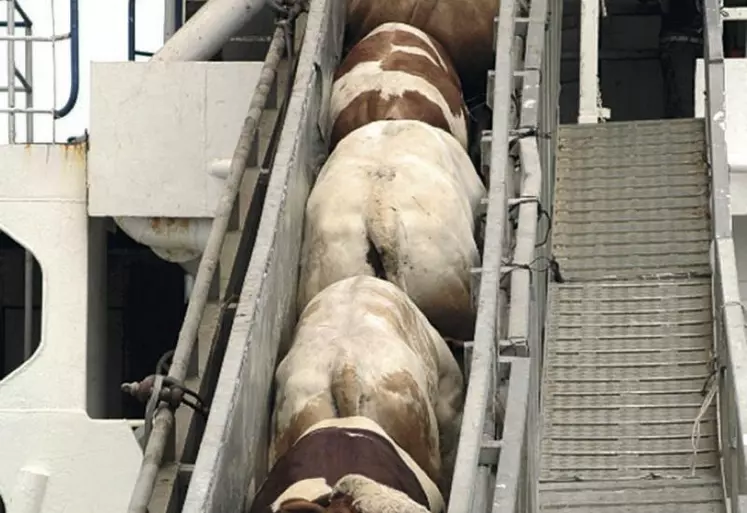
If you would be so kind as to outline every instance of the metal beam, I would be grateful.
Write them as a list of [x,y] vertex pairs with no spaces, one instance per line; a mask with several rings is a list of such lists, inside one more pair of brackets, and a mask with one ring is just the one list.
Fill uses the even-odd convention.
[[212,0],[204,5],[189,21],[175,33],[153,57],[153,61],[193,61],[208,60],[214,55],[264,6],[266,0]]

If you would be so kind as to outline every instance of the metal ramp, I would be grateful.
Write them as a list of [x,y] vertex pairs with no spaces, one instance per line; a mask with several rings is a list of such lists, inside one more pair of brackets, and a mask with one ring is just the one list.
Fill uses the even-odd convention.
[[[691,119],[564,126],[559,129],[552,245],[565,282],[550,285],[542,386],[542,424],[539,510],[617,513],[701,513],[725,511],[721,477],[716,400],[708,401],[705,393],[713,368],[710,264],[709,177],[704,160],[705,136],[702,119]],[[700,440],[693,440],[696,421],[700,428]]]

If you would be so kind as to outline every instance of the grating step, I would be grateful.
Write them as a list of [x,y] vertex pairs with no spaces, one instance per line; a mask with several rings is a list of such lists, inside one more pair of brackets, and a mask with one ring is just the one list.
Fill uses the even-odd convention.
[[578,489],[576,484],[553,488],[542,487],[540,504],[543,511],[557,511],[572,508],[578,512],[588,512],[597,511],[613,513],[632,512],[638,513],[649,512],[719,512],[723,510],[723,492],[719,481],[714,480],[692,479],[672,480],[652,479],[609,483],[598,483],[592,488]]
[[710,243],[708,174],[703,159],[704,134],[702,120],[674,120],[561,127],[558,137],[552,248],[566,282],[550,284],[542,386],[540,494],[540,511],[659,513],[664,512],[725,512],[720,476],[720,455],[715,402],[706,403],[708,382],[713,371]]

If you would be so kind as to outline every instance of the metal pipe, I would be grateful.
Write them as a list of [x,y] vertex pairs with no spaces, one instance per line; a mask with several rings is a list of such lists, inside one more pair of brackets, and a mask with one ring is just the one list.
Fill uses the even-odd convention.
[[209,218],[172,218],[114,217],[116,224],[135,241],[148,246],[161,258],[168,261],[178,263],[186,262],[198,258],[208,243],[210,233],[213,220]]
[[[33,284],[34,258],[31,252],[26,249],[24,263],[24,359],[28,360],[34,352],[33,341]],[[26,98],[25,105],[27,109],[33,108],[33,43],[30,41],[26,41],[25,46],[25,65],[24,63]],[[34,115],[30,113],[26,113],[26,144],[34,143]],[[25,33],[28,37],[32,35],[32,28],[30,23],[26,24]]]
[[211,0],[196,12],[181,29],[176,32],[153,57],[153,61],[195,61],[208,60],[214,55],[264,6],[266,0]]
[[128,61],[135,61],[135,48],[136,28],[135,23],[136,9],[136,5],[135,0],[128,0]]
[[16,0],[15,5],[15,10],[21,17],[27,28],[32,28],[33,24],[32,20],[21,6],[20,1]]
[[[15,106],[15,41],[9,40],[7,44],[7,66],[8,88],[8,108],[12,110]],[[7,0],[7,12],[6,17],[8,25],[7,32],[9,36],[13,36],[15,31],[15,0]],[[8,112],[8,140],[9,144],[14,144],[16,136],[15,131],[15,112]]]
[[[21,80],[24,86],[26,94],[26,109],[33,109],[34,101],[33,74],[33,42],[27,41],[25,45],[25,70],[24,68],[25,77]],[[29,112],[26,116],[26,131],[27,143],[34,143],[34,115]],[[25,31],[26,35],[32,35],[33,27],[32,23],[26,23]],[[20,11],[20,8],[17,4],[16,8]]]
[[166,42],[172,37],[177,30],[176,7],[180,0],[164,0],[164,18],[163,41]]
[[71,69],[71,88],[66,104],[60,109],[54,111],[54,119],[59,119],[64,117],[69,114],[74,107],[77,101],[79,93],[79,31],[78,0],[70,0],[70,47]]
[[[224,191],[218,204],[206,248],[199,266],[169,372],[169,377],[177,381],[184,381],[187,371],[217,265],[236,197],[247,166],[256,130],[285,47],[285,29],[280,25],[275,31],[261,73],[260,80],[253,94],[251,104],[232,158],[231,169]],[[146,513],[165,448],[167,437],[173,427],[174,415],[167,405],[161,403],[154,416],[153,428],[144,451],[144,458],[127,513]]]
[[20,36],[12,35],[0,35],[0,41],[11,41],[20,42],[24,41],[41,42],[57,42],[71,38],[71,33],[64,33],[64,34],[48,36],[34,36],[18,35]]
[[185,0],[175,0],[174,9],[175,31],[178,31],[184,24],[184,7]]
[[[207,3],[152,56],[153,61],[187,61],[206,60],[213,56],[218,50],[260,10],[266,0],[212,0]],[[158,256],[172,262],[181,262],[187,259],[192,260],[200,255],[194,253],[205,248],[211,221],[207,219],[181,219],[190,225],[187,231],[196,234],[185,238],[173,232],[165,233],[152,231],[152,218],[132,218],[115,218],[115,222],[136,241],[151,247]],[[176,11],[181,12],[181,6],[167,7],[166,17],[168,26],[168,19],[177,15]],[[180,255],[178,241],[183,241],[186,245]],[[168,239],[173,236],[177,237],[176,241]],[[135,55],[144,53],[135,51]],[[132,5],[135,0],[129,0]]]
[[19,114],[17,113],[30,114],[53,114],[54,110],[50,109],[17,107],[11,108],[0,108],[0,113],[5,113],[7,114],[12,113]]
[[579,108],[578,123],[597,123],[599,114],[597,102],[598,94],[598,52],[599,24],[599,0],[581,0],[580,28],[581,26],[580,42],[579,77]]

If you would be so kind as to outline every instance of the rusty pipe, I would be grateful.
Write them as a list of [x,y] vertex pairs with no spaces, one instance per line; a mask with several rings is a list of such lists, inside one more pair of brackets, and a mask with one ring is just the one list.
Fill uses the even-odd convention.
[[176,263],[187,264],[199,258],[206,247],[212,224],[212,218],[133,217],[114,217],[116,224],[129,236],[138,243],[149,246],[156,255],[165,260]]

